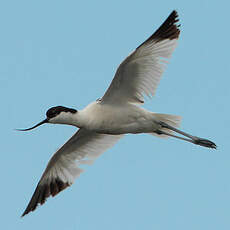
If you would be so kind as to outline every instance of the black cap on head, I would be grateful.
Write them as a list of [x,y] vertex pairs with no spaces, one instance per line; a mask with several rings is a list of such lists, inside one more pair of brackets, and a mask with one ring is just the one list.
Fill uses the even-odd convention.
[[77,112],[77,110],[72,108],[68,108],[61,106],[55,106],[57,107],[53,107],[49,109],[46,113],[47,119],[44,120],[40,122],[34,126],[30,128],[26,129],[16,129],[19,131],[28,131],[33,129],[43,124],[48,123],[49,123],[49,119],[50,119],[56,116],[62,112],[68,112],[73,113],[73,114]]
[[56,116],[62,112],[69,112],[73,113],[73,114],[77,112],[77,110],[72,108],[68,108],[63,106],[55,106],[57,107],[53,107],[49,109],[46,113],[47,118],[52,118]]

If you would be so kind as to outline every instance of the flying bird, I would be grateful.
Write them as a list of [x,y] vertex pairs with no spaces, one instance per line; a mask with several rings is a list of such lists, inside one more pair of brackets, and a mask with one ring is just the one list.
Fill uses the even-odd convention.
[[18,130],[23,131],[29,131],[45,123],[62,124],[75,126],[79,128],[77,132],[54,154],[50,160],[41,178],[29,203],[22,216],[26,215],[30,212],[35,210],[38,204],[42,205],[50,195],[54,196],[75,182],[75,179],[84,171],[80,167],[81,164],[90,164],[105,151],[112,146],[127,133],[135,134],[144,133],[150,134],[162,138],[173,137],[179,139],[198,145],[210,148],[216,148],[215,142],[188,134],[178,129],[181,120],[180,116],[150,112],[140,107],[144,102],[145,96],[154,96],[156,89],[166,65],[167,61],[176,47],[180,32],[178,22],[178,13],[174,10],[160,27],[144,42],[139,46],[120,64],[110,85],[103,97],[91,103],[82,110],[60,106],[53,107],[48,110],[46,114],[46,119],[31,128]]

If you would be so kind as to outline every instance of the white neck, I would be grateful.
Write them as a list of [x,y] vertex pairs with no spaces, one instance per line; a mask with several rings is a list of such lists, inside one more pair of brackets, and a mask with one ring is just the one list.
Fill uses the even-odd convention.
[[79,127],[83,127],[83,123],[84,123],[83,117],[81,111],[79,111],[75,113],[67,112],[62,112],[58,115],[55,117],[50,119],[49,122],[49,123],[58,124],[64,124],[71,125],[81,128]]

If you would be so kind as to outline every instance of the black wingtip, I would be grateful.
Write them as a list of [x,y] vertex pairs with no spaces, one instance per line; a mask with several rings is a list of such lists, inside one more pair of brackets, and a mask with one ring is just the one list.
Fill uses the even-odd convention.
[[165,21],[157,30],[152,36],[154,37],[154,39],[161,41],[161,40],[168,39],[172,40],[173,39],[178,39],[180,32],[179,28],[180,26],[180,25],[176,23],[179,21],[178,14],[176,10],[173,10],[166,20]]
[[50,183],[46,183],[42,185],[40,184],[38,184],[32,197],[27,207],[21,217],[23,217],[30,212],[35,210],[38,206],[39,204],[42,205],[45,203],[47,198],[51,196],[55,196],[60,192],[66,188],[70,186],[71,185],[67,182],[64,182],[59,179],[60,178],[54,178]]
[[25,212],[24,210],[24,212],[21,216],[22,219],[28,212]]
[[139,46],[137,48],[141,47],[143,45],[152,41],[157,42],[159,42],[166,39],[171,39],[169,40],[177,39],[179,38],[180,30],[179,31],[180,24],[177,24],[178,20],[179,22],[178,14],[176,10],[173,10],[171,13],[161,26],[156,30],[154,34],[153,34],[143,43]]

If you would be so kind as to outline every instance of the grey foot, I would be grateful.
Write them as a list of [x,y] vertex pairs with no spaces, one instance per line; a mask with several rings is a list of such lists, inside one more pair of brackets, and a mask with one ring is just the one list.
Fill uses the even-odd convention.
[[198,139],[194,140],[194,144],[195,144],[206,147],[211,148],[212,148],[216,149],[217,147],[215,143],[209,140],[200,138],[196,138]]

